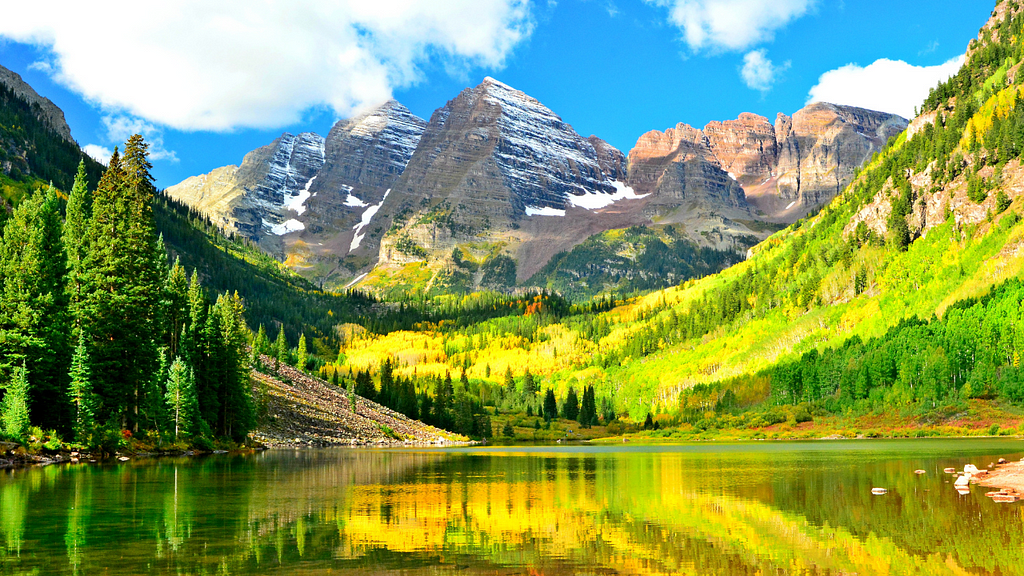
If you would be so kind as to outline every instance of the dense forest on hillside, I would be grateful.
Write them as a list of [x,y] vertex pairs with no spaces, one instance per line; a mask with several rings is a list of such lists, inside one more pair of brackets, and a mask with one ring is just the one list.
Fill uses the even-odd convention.
[[[537,410],[549,387],[560,402],[592,385],[611,416],[624,414],[637,423],[658,412],[660,422],[693,424],[713,414],[759,414],[774,406],[803,406],[808,413],[833,414],[852,408],[863,414],[894,403],[921,412],[978,399],[1019,405],[1016,365],[1022,343],[1019,336],[990,337],[985,331],[964,330],[963,310],[974,310],[972,320],[1005,314],[1010,303],[992,309],[993,302],[1012,292],[1022,264],[1017,247],[1023,235],[1014,183],[1022,172],[1019,157],[1024,145],[1024,108],[1018,107],[1022,17],[1013,4],[973,44],[963,71],[935,89],[923,109],[937,114],[915,123],[913,131],[895,138],[860,171],[851,185],[834,202],[753,248],[753,257],[721,273],[634,298],[601,297],[590,307],[572,307],[567,313],[547,314],[542,305],[519,317],[500,318],[445,331],[432,328],[361,335],[345,343],[339,361],[322,365],[325,374],[373,371],[386,359],[400,376],[424,381],[465,372],[463,387],[472,399],[494,407],[493,412]],[[538,276],[568,285],[571,275],[558,272],[608,256],[603,247],[583,245],[577,255],[561,254]],[[519,393],[528,374],[538,391],[519,402],[505,401],[503,379],[510,371]],[[1019,334],[1019,317],[1008,317],[998,330]],[[735,420],[738,426],[764,427],[770,418]],[[649,230],[618,231],[624,238],[654,236]],[[702,259],[688,254],[679,260],[698,264]]]
[[[0,240],[0,380],[8,383],[0,408],[5,435],[18,438],[29,423],[50,427],[83,443],[110,443],[126,433],[160,439],[242,440],[258,419],[260,400],[248,383],[251,353],[264,353],[411,417],[474,437],[510,437],[513,421],[550,429],[553,421],[578,426],[753,430],[841,415],[904,414],[921,426],[964,411],[971,402],[984,401],[1019,414],[1024,403],[1020,366],[1024,343],[1021,313],[1024,228],[1018,191],[1024,187],[1024,107],[1018,106],[1024,85],[1017,71],[1024,55],[1024,13],[1011,1],[972,44],[962,71],[932,91],[919,118],[860,169],[851,185],[830,204],[752,248],[749,257],[695,247],[671,227],[637,227],[607,233],[555,257],[533,280],[539,288],[511,293],[393,293],[389,300],[358,291],[325,292],[291,273],[247,240],[225,237],[206,218],[156,192],[148,175],[144,141],[132,140],[96,183],[85,161],[66,196],[56,188],[4,198],[15,207]],[[597,281],[583,286],[573,279],[584,266]]]

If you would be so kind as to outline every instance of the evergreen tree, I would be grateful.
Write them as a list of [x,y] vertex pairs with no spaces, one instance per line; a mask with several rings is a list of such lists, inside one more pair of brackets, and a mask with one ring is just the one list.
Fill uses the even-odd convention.
[[176,258],[174,264],[171,268],[166,280],[165,289],[167,299],[166,312],[165,310],[168,335],[166,343],[171,358],[182,355],[181,342],[190,319],[189,314],[189,282],[184,268],[180,262],[180,258]]
[[502,435],[511,438],[515,437],[515,431],[510,421],[506,421],[502,429]]
[[523,391],[524,395],[529,396],[533,396],[537,391],[533,375],[528,368],[525,372],[523,383]]
[[451,431],[452,425],[451,413],[453,394],[453,387],[450,373],[447,373],[444,381],[439,381],[436,386],[433,404],[433,413],[434,425]]
[[393,373],[393,364],[390,357],[386,357],[380,368],[379,382],[380,384],[380,392],[378,396],[378,402],[390,408],[397,410],[398,408],[397,396],[395,392],[395,383]]
[[377,392],[374,386],[371,375],[369,371],[357,373],[355,384],[355,393],[368,400],[375,401],[377,396]]
[[[255,337],[252,346],[254,353],[258,355],[268,354],[270,350],[270,344],[264,326],[261,324]],[[334,384],[337,384],[336,380]]]
[[280,372],[281,363],[287,361],[288,349],[287,342],[285,336],[283,323],[279,330],[274,349],[275,372]]
[[0,421],[2,425],[4,434],[12,438],[22,438],[29,425],[29,417],[28,394],[29,384],[27,367],[23,366],[15,370],[13,379],[7,387],[6,392],[0,404]]
[[147,156],[148,146],[138,134],[127,141],[123,159],[115,152],[93,196],[92,219],[87,235],[88,251],[84,259],[83,300],[80,321],[86,333],[91,354],[94,383],[107,413],[102,416],[116,419],[122,427],[138,430],[139,408],[144,401],[144,390],[157,365],[156,337],[160,332],[159,321],[164,279],[155,257],[158,246],[152,210],[154,190]]
[[79,164],[74,183],[68,197],[62,237],[66,252],[68,272],[67,283],[69,304],[76,328],[80,327],[82,288],[85,272],[83,265],[88,252],[87,235],[90,226],[92,195],[88,188],[86,168],[84,158]]
[[557,418],[558,414],[557,401],[554,393],[552,389],[548,388],[545,394],[544,405],[543,412],[544,410],[544,416],[547,421]]
[[222,349],[222,380],[219,389],[218,405],[220,409],[219,428],[219,435],[230,437],[241,442],[255,425],[255,413],[251,396],[250,379],[250,367],[247,360],[246,348],[249,331],[244,320],[244,306],[237,292],[230,296],[226,294],[219,297],[215,307],[215,312],[220,318]]
[[307,347],[306,343],[305,334],[301,332],[298,344],[297,357],[297,361],[296,366],[299,370],[304,371],[306,370],[306,366],[308,359]]
[[40,192],[22,202],[5,225],[0,247],[0,376],[10,377],[13,367],[23,364],[29,367],[28,402],[40,425],[53,428],[66,426],[69,414],[66,396],[67,386],[67,367],[69,363],[67,297],[65,286],[66,262],[61,236],[60,210],[56,192],[51,188],[44,193]]
[[513,395],[516,391],[516,386],[514,378],[510,366],[507,366],[504,377],[504,386],[505,390],[508,395]]
[[592,386],[585,386],[583,395],[577,420],[581,427],[586,428],[590,428],[592,424],[597,418],[594,390]]
[[79,331],[77,344],[72,359],[70,374],[71,380],[69,391],[73,412],[73,421],[72,426],[75,442],[86,445],[90,440],[95,424],[94,418],[96,406],[96,400],[92,390],[91,374],[87,349],[86,350],[84,335]]
[[563,405],[563,418],[570,420],[576,420],[579,413],[579,406],[578,397],[574,388],[570,387],[567,393],[565,401]]
[[166,400],[172,424],[173,432],[176,440],[183,434],[191,434],[194,429],[194,425],[198,412],[197,400],[194,387],[194,373],[181,358],[176,358],[170,367],[166,388]]

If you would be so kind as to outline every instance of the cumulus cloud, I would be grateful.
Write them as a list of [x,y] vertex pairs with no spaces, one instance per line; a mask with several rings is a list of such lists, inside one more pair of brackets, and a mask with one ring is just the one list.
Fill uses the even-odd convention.
[[425,62],[440,61],[447,67],[473,66],[500,67],[517,44],[530,35],[533,25],[529,0],[340,0],[332,2],[309,0],[254,2],[247,0],[168,0],[140,7],[136,1],[112,0],[99,10],[89,2],[56,1],[45,11],[29,1],[6,6],[0,24],[0,37],[48,48],[53,78],[114,115],[142,119],[149,123],[184,130],[228,130],[240,127],[271,128],[293,123],[309,108],[327,106],[343,117],[387,99],[395,88],[411,85],[420,79]]
[[667,8],[670,22],[681,29],[685,42],[695,51],[706,49],[717,50],[739,51],[771,39],[775,31],[807,13],[817,0],[644,0],[648,3]]
[[764,48],[747,53],[744,57],[744,63],[740,71],[741,77],[746,85],[752,89],[766,92],[771,89],[780,73],[789,68],[791,63],[787,62],[780,66],[775,66],[771,60],[767,58],[767,52]]
[[149,158],[154,161],[162,161],[179,162],[175,151],[165,149],[162,130],[140,119],[122,115],[109,115],[103,117],[103,123],[107,131],[107,141],[120,145],[127,141],[129,137],[135,134],[141,134],[149,146]]
[[89,144],[82,147],[82,150],[89,156],[106,167],[112,154],[112,149],[96,144]]
[[913,118],[915,108],[927,98],[930,89],[958,72],[965,58],[960,56],[936,66],[915,66],[899,60],[880,59],[865,67],[854,64],[849,64],[821,75],[816,85],[810,89],[808,102],[825,102],[848,105],[898,114],[906,118]]

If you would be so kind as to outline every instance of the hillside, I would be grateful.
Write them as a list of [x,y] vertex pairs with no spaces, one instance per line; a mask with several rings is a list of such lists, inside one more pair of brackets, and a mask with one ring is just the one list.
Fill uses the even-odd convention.
[[461,441],[465,438],[426,425],[341,388],[285,365],[275,372],[273,359],[263,355],[259,361],[260,370],[254,371],[254,388],[266,398],[266,416],[252,435],[255,440],[269,446],[322,446],[366,444],[444,444]]
[[[1019,157],[1024,147],[1018,66],[1024,51],[1019,35],[1024,19],[1015,3],[1001,3],[968,50],[968,60],[958,75],[936,89],[910,127],[857,171],[851,184],[817,214],[800,220],[751,249],[748,259],[718,274],[625,301],[578,308],[566,315],[538,310],[518,319],[498,319],[464,329],[435,328],[370,337],[346,343],[344,370],[372,368],[385,357],[395,358],[404,376],[435,374],[465,368],[474,387],[489,387],[499,409],[537,409],[541,398],[523,391],[527,371],[540,377],[539,390],[551,386],[561,403],[569,391],[593,385],[598,395],[638,422],[651,413],[673,423],[717,422],[726,416],[749,414],[733,424],[760,427],[777,417],[776,406],[798,405],[823,415],[848,410],[866,414],[890,409],[927,419],[929,411],[957,410],[971,400],[1018,403],[1018,363],[1023,347],[1019,279],[1022,266],[1024,172]],[[516,376],[512,397],[492,392],[508,388],[500,378],[508,369]],[[922,384],[921,372],[932,370],[928,386]]]

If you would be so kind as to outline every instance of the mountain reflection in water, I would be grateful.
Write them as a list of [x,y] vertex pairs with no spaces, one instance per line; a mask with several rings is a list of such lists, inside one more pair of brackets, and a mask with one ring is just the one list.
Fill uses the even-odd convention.
[[[457,450],[348,450],[275,451],[249,456],[140,460],[108,466],[57,466],[8,472],[0,477],[0,571],[4,574],[444,574],[861,574],[1024,574],[1024,504],[995,504],[976,486],[968,496],[957,495],[942,468],[972,463],[983,466],[999,457],[1021,458],[1022,443],[1005,440],[893,441],[729,444],[641,447],[476,448]],[[872,487],[888,488],[885,496],[871,495]]]

